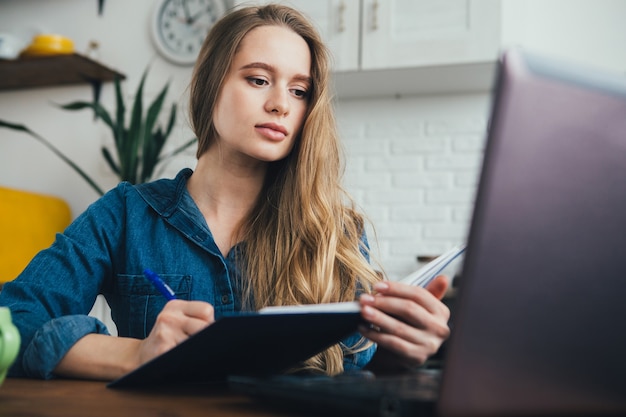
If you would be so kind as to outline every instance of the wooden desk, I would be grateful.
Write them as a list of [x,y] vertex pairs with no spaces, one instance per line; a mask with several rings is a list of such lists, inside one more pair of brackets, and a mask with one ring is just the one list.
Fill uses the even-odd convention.
[[103,382],[68,380],[55,380],[49,381],[8,378],[0,388],[0,417],[32,416],[43,417],[127,417],[160,416],[175,417],[180,416],[191,417],[195,416],[228,417],[255,416],[259,417],[280,416],[288,416],[284,413],[267,407],[244,396],[230,392],[224,388],[214,387],[195,387],[191,389],[179,389],[135,391],[111,389]]

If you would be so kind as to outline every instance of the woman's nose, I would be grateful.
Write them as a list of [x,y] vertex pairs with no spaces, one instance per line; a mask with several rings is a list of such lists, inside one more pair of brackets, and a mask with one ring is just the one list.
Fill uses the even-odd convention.
[[288,113],[289,109],[289,104],[287,92],[277,88],[272,90],[270,93],[265,106],[266,111],[271,113],[275,113],[281,115]]

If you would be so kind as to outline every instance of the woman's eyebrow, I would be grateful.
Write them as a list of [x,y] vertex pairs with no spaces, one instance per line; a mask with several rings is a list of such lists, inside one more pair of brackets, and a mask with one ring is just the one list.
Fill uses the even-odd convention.
[[[240,70],[255,68],[263,69],[269,72],[276,73],[276,68],[269,64],[261,62],[252,62],[241,67]],[[302,74],[298,74],[293,77],[294,80],[302,81],[312,85],[312,77]]]

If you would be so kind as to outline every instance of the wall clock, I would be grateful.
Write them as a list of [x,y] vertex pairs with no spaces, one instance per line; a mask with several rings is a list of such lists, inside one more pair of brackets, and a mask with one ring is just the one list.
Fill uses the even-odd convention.
[[199,51],[207,33],[213,25],[226,11],[225,0],[157,0],[152,17],[152,38],[158,52],[165,58],[171,62],[180,65],[193,65],[197,58]]

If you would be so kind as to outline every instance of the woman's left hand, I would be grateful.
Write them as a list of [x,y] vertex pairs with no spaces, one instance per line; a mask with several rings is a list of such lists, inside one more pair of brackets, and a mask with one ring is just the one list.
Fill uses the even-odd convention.
[[432,355],[437,352],[441,345],[448,337],[450,333],[448,325],[450,310],[441,301],[448,287],[448,279],[444,276],[438,276],[425,288],[417,287],[397,282],[386,281],[375,284],[376,295],[364,294],[360,299],[362,317],[371,325],[364,325],[359,328],[360,333],[378,345],[377,351],[371,364],[374,371],[396,371],[421,365]]

